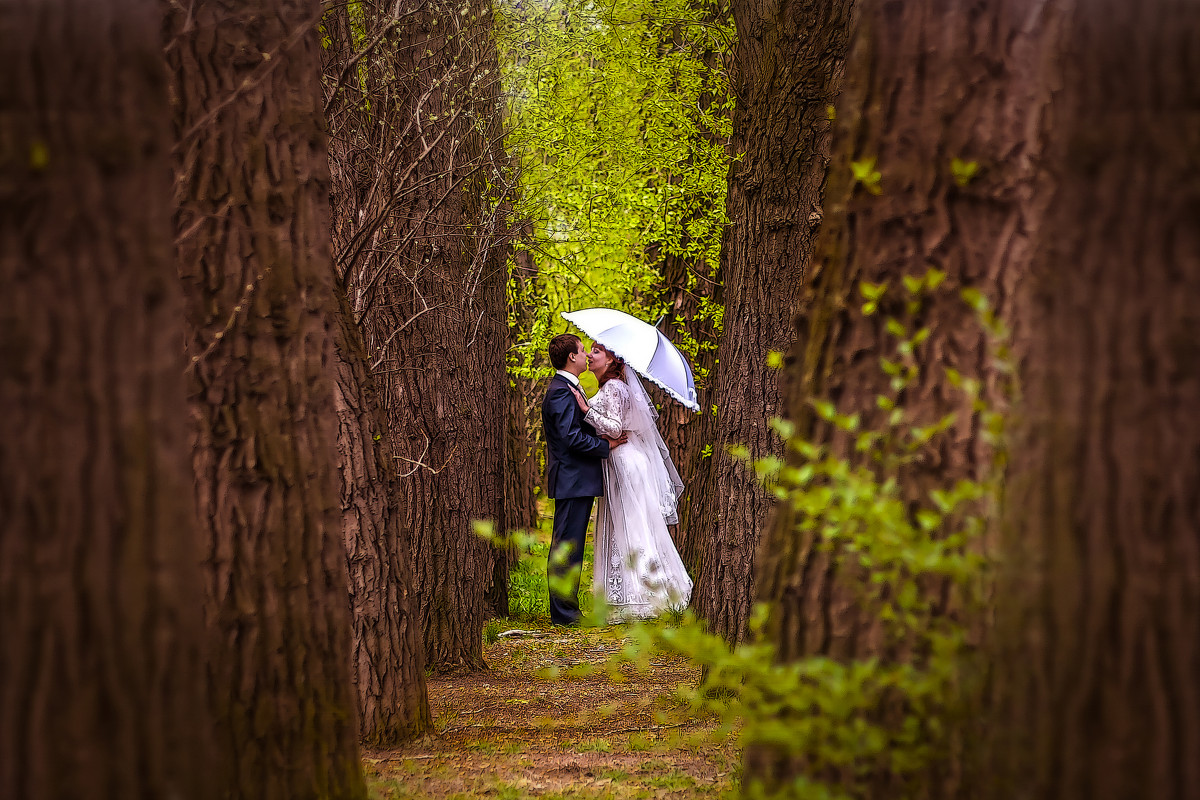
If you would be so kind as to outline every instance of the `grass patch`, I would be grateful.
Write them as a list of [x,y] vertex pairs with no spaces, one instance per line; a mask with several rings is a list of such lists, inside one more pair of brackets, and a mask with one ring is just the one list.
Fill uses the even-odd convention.
[[[549,593],[547,579],[547,568],[552,530],[553,501],[542,500],[539,504],[539,524],[537,530],[529,532],[533,538],[521,549],[519,561],[509,573],[509,617],[520,622],[549,622]],[[590,524],[584,554],[579,597],[581,610],[585,615],[591,612],[593,605],[593,596],[591,584],[593,569],[593,529]]]

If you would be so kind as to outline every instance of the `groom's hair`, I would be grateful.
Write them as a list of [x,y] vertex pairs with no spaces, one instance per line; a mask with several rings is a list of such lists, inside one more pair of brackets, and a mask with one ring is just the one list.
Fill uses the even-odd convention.
[[549,358],[554,369],[559,370],[564,368],[570,355],[575,352],[581,340],[575,334],[565,333],[555,336],[550,342],[548,348]]

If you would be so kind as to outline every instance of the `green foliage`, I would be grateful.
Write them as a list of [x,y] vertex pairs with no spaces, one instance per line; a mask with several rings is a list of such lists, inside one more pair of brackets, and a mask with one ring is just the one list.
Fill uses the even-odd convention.
[[882,191],[880,183],[882,176],[880,171],[876,169],[876,157],[871,157],[863,160],[851,162],[851,167],[855,180],[859,183],[870,193],[878,196]]
[[[851,454],[839,455],[827,445],[797,437],[794,424],[778,419],[771,424],[793,455],[787,464],[772,458],[754,462],[753,469],[791,511],[796,536],[828,555],[842,576],[841,586],[851,589],[862,617],[877,626],[876,657],[843,661],[818,656],[780,664],[765,632],[771,624],[771,608],[758,606],[751,622],[752,639],[733,650],[688,615],[679,625],[649,624],[631,627],[623,658],[646,665],[649,653],[662,649],[686,655],[704,668],[706,679],[687,696],[696,709],[720,715],[722,732],[801,766],[802,776],[792,784],[773,789],[773,796],[859,798],[884,775],[899,797],[919,794],[918,783],[953,750],[949,735],[964,711],[974,649],[967,625],[981,609],[988,571],[980,538],[994,509],[994,483],[963,481],[934,488],[915,502],[898,475],[921,451],[948,433],[955,417],[917,422],[903,405],[904,391],[921,375],[914,353],[928,335],[927,328],[912,332],[895,319],[886,326],[895,339],[895,354],[880,360],[891,390],[877,398],[877,407],[888,412],[876,429],[864,430],[861,418],[820,399],[810,403],[816,414],[842,432],[854,446]],[[1004,332],[979,294],[966,293],[962,299],[978,311],[980,321],[993,339],[993,353],[1002,354]],[[979,420],[995,415],[978,398],[978,383],[948,372],[948,382],[973,400],[971,413]],[[946,274],[934,270],[904,285],[910,297],[919,298],[940,288]],[[867,303],[878,303],[888,287],[865,284],[859,288]],[[743,786],[745,796],[766,796],[763,787]],[[730,448],[736,457],[749,458],[745,448]],[[952,598],[953,614],[945,613],[946,597]],[[1003,373],[1003,355],[995,355]]]
[[[498,547],[515,547],[519,558],[509,575],[509,618],[516,621],[549,621],[549,593],[552,587],[561,592],[570,591],[569,579],[556,579],[553,586],[547,577],[548,564],[553,560],[557,564],[565,563],[566,553],[555,553],[552,560],[550,549],[552,516],[544,513],[539,515],[539,527],[532,531],[516,530],[504,536],[497,535],[492,522],[478,521],[474,523],[475,534]],[[591,612],[593,604],[590,582],[583,580],[580,589],[580,608],[585,615]],[[582,573],[585,577],[591,574],[593,550],[590,536],[584,552]]]
[[[654,300],[658,260],[666,255],[682,256],[713,267],[718,263],[728,165],[724,144],[729,135],[731,102],[725,74],[718,66],[733,40],[727,9],[719,13],[685,0],[568,0],[554,4],[503,7],[496,21],[510,116],[505,146],[519,168],[521,186],[516,218],[529,221],[529,233],[520,244],[535,260],[539,277],[535,284],[516,281],[510,289],[510,305],[534,308],[534,316],[510,319],[517,334],[509,366],[514,377],[537,378],[549,372],[543,353],[549,338],[564,329],[558,311],[597,305],[619,308],[651,320],[664,311]],[[720,324],[720,307],[708,302],[700,311],[707,320]],[[684,341],[678,343],[691,356],[715,343]]]
[[977,175],[979,167],[978,163],[974,161],[967,161],[957,158],[951,158],[951,171],[956,184],[961,187],[968,185]]

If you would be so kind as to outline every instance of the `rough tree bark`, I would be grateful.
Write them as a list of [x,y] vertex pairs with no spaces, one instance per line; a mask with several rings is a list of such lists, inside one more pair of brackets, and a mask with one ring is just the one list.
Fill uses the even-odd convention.
[[175,271],[170,212],[170,115],[161,48],[162,9],[152,0],[105,3],[5,2],[0,20],[0,233],[0,579],[0,797],[24,799],[211,798],[218,765],[209,736],[211,720],[204,698],[199,537],[192,504],[184,373],[182,298]]
[[[914,350],[920,374],[899,399],[914,425],[927,425],[952,412],[959,415],[949,434],[926,447],[901,477],[907,497],[925,497],[930,489],[987,476],[993,457],[971,410],[971,400],[947,381],[946,368],[983,382],[984,400],[1002,405],[986,332],[960,294],[965,287],[982,291],[1002,319],[1012,319],[1011,298],[1029,257],[1029,200],[1033,171],[1027,125],[1037,105],[1023,69],[1035,42],[1021,31],[1029,5],[1025,0],[987,0],[969,8],[948,0],[919,0],[899,6],[882,0],[863,0],[837,112],[836,144],[825,208],[825,222],[785,370],[786,409],[798,437],[830,446],[834,453],[856,461],[854,438],[835,430],[814,413],[811,400],[832,401],[843,414],[860,414],[862,430],[882,430],[890,412],[877,406],[876,396],[888,394],[889,375],[881,368],[880,358],[895,358],[896,337],[886,330],[890,318],[914,332],[927,327],[928,338]],[[764,537],[758,569],[758,598],[775,604],[769,631],[785,660],[818,654],[848,659],[873,653],[879,622],[863,618],[853,599],[854,572],[848,574],[795,528],[791,510],[780,507]],[[903,278],[924,276],[931,267],[946,273],[944,282],[911,309]],[[873,314],[864,314],[863,282],[889,287]],[[879,182],[855,180],[853,164],[874,160]],[[952,158],[977,167],[969,181],[953,171]]]
[[356,149],[345,159],[359,216],[338,257],[386,409],[405,500],[402,528],[408,535],[428,668],[440,671],[483,668],[481,630],[485,614],[485,596],[493,574],[492,548],[473,533],[473,520],[504,521],[506,281],[506,174],[498,126],[498,69],[490,5],[479,0],[461,6],[431,0],[384,9],[364,4],[362,13],[398,23],[380,31],[383,62],[364,66],[363,88],[375,116],[372,132],[352,141]]
[[338,419],[338,450],[341,478],[342,529],[349,573],[350,601],[353,624],[351,677],[357,691],[360,740],[371,746],[388,746],[418,736],[432,726],[427,696],[422,641],[412,588],[411,564],[400,522],[400,497],[391,443],[357,326],[345,293],[337,286],[337,329],[335,342],[336,408]]
[[[390,435],[359,327],[339,279],[334,283],[338,309],[335,347],[336,395],[343,531],[349,570],[350,597],[353,621],[352,678],[357,690],[360,740],[372,746],[386,746],[422,734],[431,724],[424,673],[424,649],[412,581],[412,566],[407,537],[401,529],[401,497]],[[338,78],[358,51],[354,48],[355,36],[347,6],[341,4],[327,11],[322,22],[328,43],[324,49],[327,113],[339,121],[332,126],[338,136],[329,147],[334,189],[331,193],[335,251],[341,252],[357,228],[351,163],[362,125],[370,126],[369,105],[355,104],[350,86],[339,88]],[[344,265],[334,264],[339,276],[346,272]],[[370,51],[365,56],[375,60],[380,55]]]
[[346,557],[340,533],[333,370],[333,270],[330,255],[328,146],[321,130],[319,2],[304,0],[258,0],[254,2],[203,2],[170,12],[168,54],[175,72],[179,259],[188,310],[192,407],[197,423],[194,463],[199,517],[208,539],[206,617],[215,645],[208,675],[220,746],[234,762],[226,793],[233,798],[364,798],[350,679],[350,615],[347,599]]
[[717,355],[715,394],[718,416],[706,509],[695,520],[705,526],[695,534],[705,544],[691,605],[713,630],[734,644],[744,636],[751,605],[753,555],[770,506],[768,493],[760,486],[752,469],[729,456],[728,447],[744,444],[755,459],[783,452],[769,428],[770,419],[782,413],[776,373],[767,366],[769,353],[785,351],[793,338],[792,318],[818,226],[829,147],[828,111],[840,84],[852,11],[852,0],[825,2],[733,2],[738,38],[731,77],[736,99],[731,146],[742,158],[731,165],[727,205],[731,224],[722,243],[721,266],[724,288],[723,332]]
[[[931,489],[951,489],[959,480],[982,481],[993,471],[994,456],[968,394],[953,388],[947,369],[981,383],[981,396],[996,411],[1007,401],[987,331],[961,293],[968,288],[982,292],[1001,319],[1013,321],[1012,295],[1026,273],[1033,225],[1034,142],[1027,131],[1043,104],[1029,75],[1036,59],[1039,26],[1026,0],[987,0],[968,7],[946,0],[918,0],[901,5],[881,0],[862,1],[837,111],[834,158],[825,205],[825,221],[801,313],[796,318],[797,339],[786,360],[784,391],[795,434],[857,464],[871,465],[850,436],[822,420],[810,404],[813,400],[832,402],[841,414],[860,415],[862,431],[886,431],[889,413],[875,398],[892,395],[880,358],[900,360],[889,320],[900,322],[911,334],[926,330],[912,357],[920,372],[897,398],[909,427],[932,425],[950,413],[957,416],[948,432],[923,446],[897,476],[903,498],[926,502]],[[905,659],[913,655],[913,645],[888,639],[884,622],[862,603],[863,568],[811,531],[803,531],[792,508],[780,506],[764,536],[757,566],[758,598],[773,605],[767,632],[784,661],[808,657]],[[751,750],[747,775],[753,780],[784,783],[802,766]],[[922,581],[937,616],[961,605],[944,580]],[[944,273],[944,283],[913,296],[903,282],[925,276],[931,268]],[[872,314],[864,306],[863,283],[888,287]],[[873,783],[874,796],[893,796],[901,786],[885,774]],[[929,778],[928,795],[953,792],[954,778]],[[798,467],[803,458],[791,452],[788,460]]]
[[1030,290],[1019,297],[1029,324],[1016,341],[1023,393],[1005,504],[1005,574],[997,593],[999,655],[993,666],[998,706],[989,726],[993,761],[974,796],[1106,800],[1118,798],[1200,798],[1200,616],[1200,417],[1200,164],[1196,157],[1200,136],[1200,4],[1160,0],[1134,6],[1113,0],[1052,3],[1063,16],[1065,39],[1055,53],[1045,85],[1056,88],[1052,123],[1043,127],[1053,188],[1032,263]]

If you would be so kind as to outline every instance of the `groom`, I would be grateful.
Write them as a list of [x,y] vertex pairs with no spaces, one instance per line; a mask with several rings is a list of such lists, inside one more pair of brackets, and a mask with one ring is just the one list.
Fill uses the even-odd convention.
[[[549,343],[549,359],[557,371],[551,380],[541,408],[547,455],[546,489],[554,504],[553,530],[548,570],[550,581],[550,616],[553,623],[559,625],[576,624],[580,616],[578,594],[586,533],[595,497],[603,495],[602,460],[608,457],[612,448],[621,445],[625,440],[597,436],[594,428],[585,421],[576,397],[583,398],[578,378],[588,367],[589,359],[580,338],[572,334],[560,334]],[[555,577],[559,583],[569,581],[572,588],[569,595],[564,596],[555,591]]]

